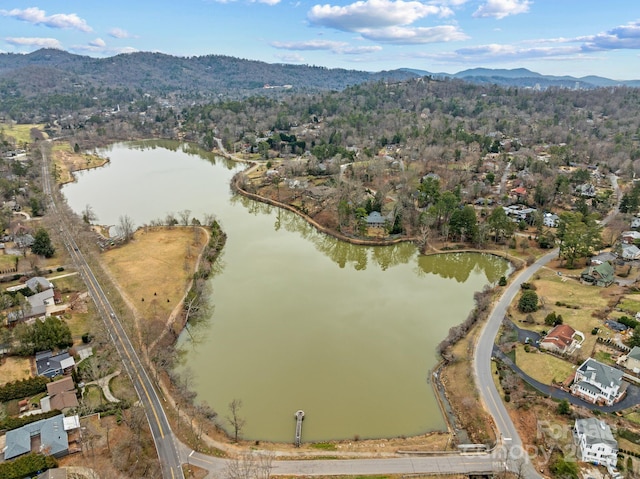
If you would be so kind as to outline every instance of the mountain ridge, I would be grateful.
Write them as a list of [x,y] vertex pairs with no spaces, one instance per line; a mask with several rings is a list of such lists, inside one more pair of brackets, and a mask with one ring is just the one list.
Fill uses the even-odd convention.
[[0,53],[0,87],[4,84],[20,89],[21,93],[34,95],[43,93],[67,91],[71,87],[82,88],[90,86],[132,89],[142,89],[150,93],[164,94],[176,92],[204,97],[213,95],[234,97],[252,95],[258,93],[267,94],[265,88],[272,90],[268,94],[278,94],[278,88],[302,92],[337,90],[370,81],[403,81],[418,77],[429,76],[436,79],[456,79],[479,84],[496,84],[502,86],[546,89],[551,87],[583,89],[618,86],[640,87],[640,80],[619,81],[595,75],[582,77],[545,75],[524,68],[506,69],[472,68],[452,74],[442,72],[437,73],[411,68],[374,72],[281,63],[272,63],[213,54],[201,56],[181,57],[155,52],[135,52],[100,58],[79,55],[56,49],[40,49],[28,54]]

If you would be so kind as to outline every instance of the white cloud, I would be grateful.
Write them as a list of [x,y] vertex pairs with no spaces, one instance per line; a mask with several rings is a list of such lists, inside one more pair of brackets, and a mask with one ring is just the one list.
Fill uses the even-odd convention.
[[97,56],[111,56],[124,53],[131,53],[139,51],[132,47],[110,47],[101,39],[99,38],[92,41],[85,45],[74,45],[69,48],[69,51],[81,54],[93,54]]
[[45,11],[35,7],[31,7],[23,10],[18,9],[6,10],[0,10],[0,15],[11,17],[36,25],[43,25],[52,28],[75,29],[85,32],[90,32],[93,30],[88,25],[85,20],[81,18],[75,13],[69,14],[56,14],[47,16]]
[[311,41],[293,42],[272,42],[270,46],[280,49],[300,51],[319,50],[332,50],[344,47],[348,45],[346,42],[340,42],[325,40],[309,40]]
[[427,5],[417,1],[391,0],[363,0],[345,6],[319,5],[313,6],[307,15],[311,24],[335,29],[348,32],[359,32],[365,29],[381,28],[400,25],[408,25],[420,19],[430,15],[438,15],[442,17],[450,16],[454,13],[446,6]]
[[501,19],[510,15],[514,15],[528,12],[531,2],[530,0],[488,0],[487,3],[482,5],[474,12],[473,17],[478,17],[482,18],[487,17],[493,17],[499,19]]
[[640,21],[636,21],[620,26],[616,27],[606,32],[578,38],[575,40],[583,42],[583,51],[590,51],[614,50],[623,49],[640,49]]
[[272,42],[271,45],[275,48],[296,51],[329,51],[338,54],[358,55],[376,52],[382,50],[382,47],[378,46],[352,46],[345,42],[341,42],[325,40],[309,40],[311,41],[295,42]]
[[369,40],[385,43],[400,44],[422,44],[465,40],[470,38],[455,26],[449,25],[444,26],[426,27],[403,27],[399,26],[373,30],[362,30],[360,35]]
[[100,38],[96,38],[96,39],[90,42],[89,41],[89,45],[100,48],[104,48],[106,46],[106,42]]
[[129,32],[123,29],[116,27],[114,27],[107,32],[111,37],[120,39],[135,38],[135,36],[130,34]]
[[275,55],[275,59],[276,58],[285,63],[303,63],[306,61],[305,60],[301,55],[297,54],[284,54],[280,55]]
[[42,48],[46,48],[63,49],[62,45],[57,39],[51,38],[29,37],[9,37],[4,39],[8,43],[17,46],[22,46]]

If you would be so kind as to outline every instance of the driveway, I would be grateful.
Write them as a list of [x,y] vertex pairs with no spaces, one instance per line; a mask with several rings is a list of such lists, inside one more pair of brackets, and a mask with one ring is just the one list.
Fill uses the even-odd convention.
[[517,374],[526,382],[540,392],[555,399],[561,400],[565,399],[573,405],[580,406],[593,410],[611,413],[630,408],[640,403],[640,387],[632,384],[628,384],[626,395],[621,401],[611,406],[599,406],[585,401],[572,395],[568,392],[555,387],[544,384],[530,377],[511,361],[511,359],[506,355],[496,346],[494,346],[493,353],[494,357],[498,358]]

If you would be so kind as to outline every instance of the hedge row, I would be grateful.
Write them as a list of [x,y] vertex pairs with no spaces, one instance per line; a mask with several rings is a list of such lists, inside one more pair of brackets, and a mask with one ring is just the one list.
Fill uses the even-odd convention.
[[21,479],[49,469],[57,467],[57,462],[55,458],[51,456],[44,456],[40,454],[30,453],[11,461],[5,462],[0,464],[0,479]]
[[21,417],[6,417],[4,420],[0,421],[0,429],[7,430],[11,430],[16,429],[30,423],[56,416],[62,413],[58,410],[53,410],[43,413],[37,414]]
[[46,384],[49,383],[49,379],[43,376],[37,376],[37,377],[19,380],[12,382],[0,387],[0,402],[3,402],[15,399],[19,399],[38,394],[46,390]]

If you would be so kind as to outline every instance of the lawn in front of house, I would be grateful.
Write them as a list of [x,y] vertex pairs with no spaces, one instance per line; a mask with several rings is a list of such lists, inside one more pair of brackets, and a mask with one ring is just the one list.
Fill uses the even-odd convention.
[[0,386],[15,381],[31,377],[31,362],[30,358],[15,356],[8,356],[3,359],[0,368]]
[[[520,313],[517,309],[518,296],[511,306],[510,311],[513,319],[519,327],[540,332],[548,332],[552,327],[544,323],[544,319],[549,313],[554,312],[561,315],[564,323],[584,334],[585,340],[577,354],[584,358],[592,356],[598,335],[606,338],[608,331],[604,326],[603,321],[591,315],[596,311],[601,311],[605,309],[612,296],[616,294],[614,287],[604,288],[583,284],[573,279],[564,279],[551,269],[544,269],[530,281],[535,286],[540,302],[539,310],[531,314],[534,319],[534,324],[524,322],[527,314]],[[601,328],[597,336],[590,333],[596,327]]]
[[544,384],[561,383],[574,373],[576,367],[575,364],[547,353],[542,352],[533,347],[529,347],[530,352],[526,352],[524,345],[518,345],[516,351],[516,365],[522,369],[525,373],[534,379]]

